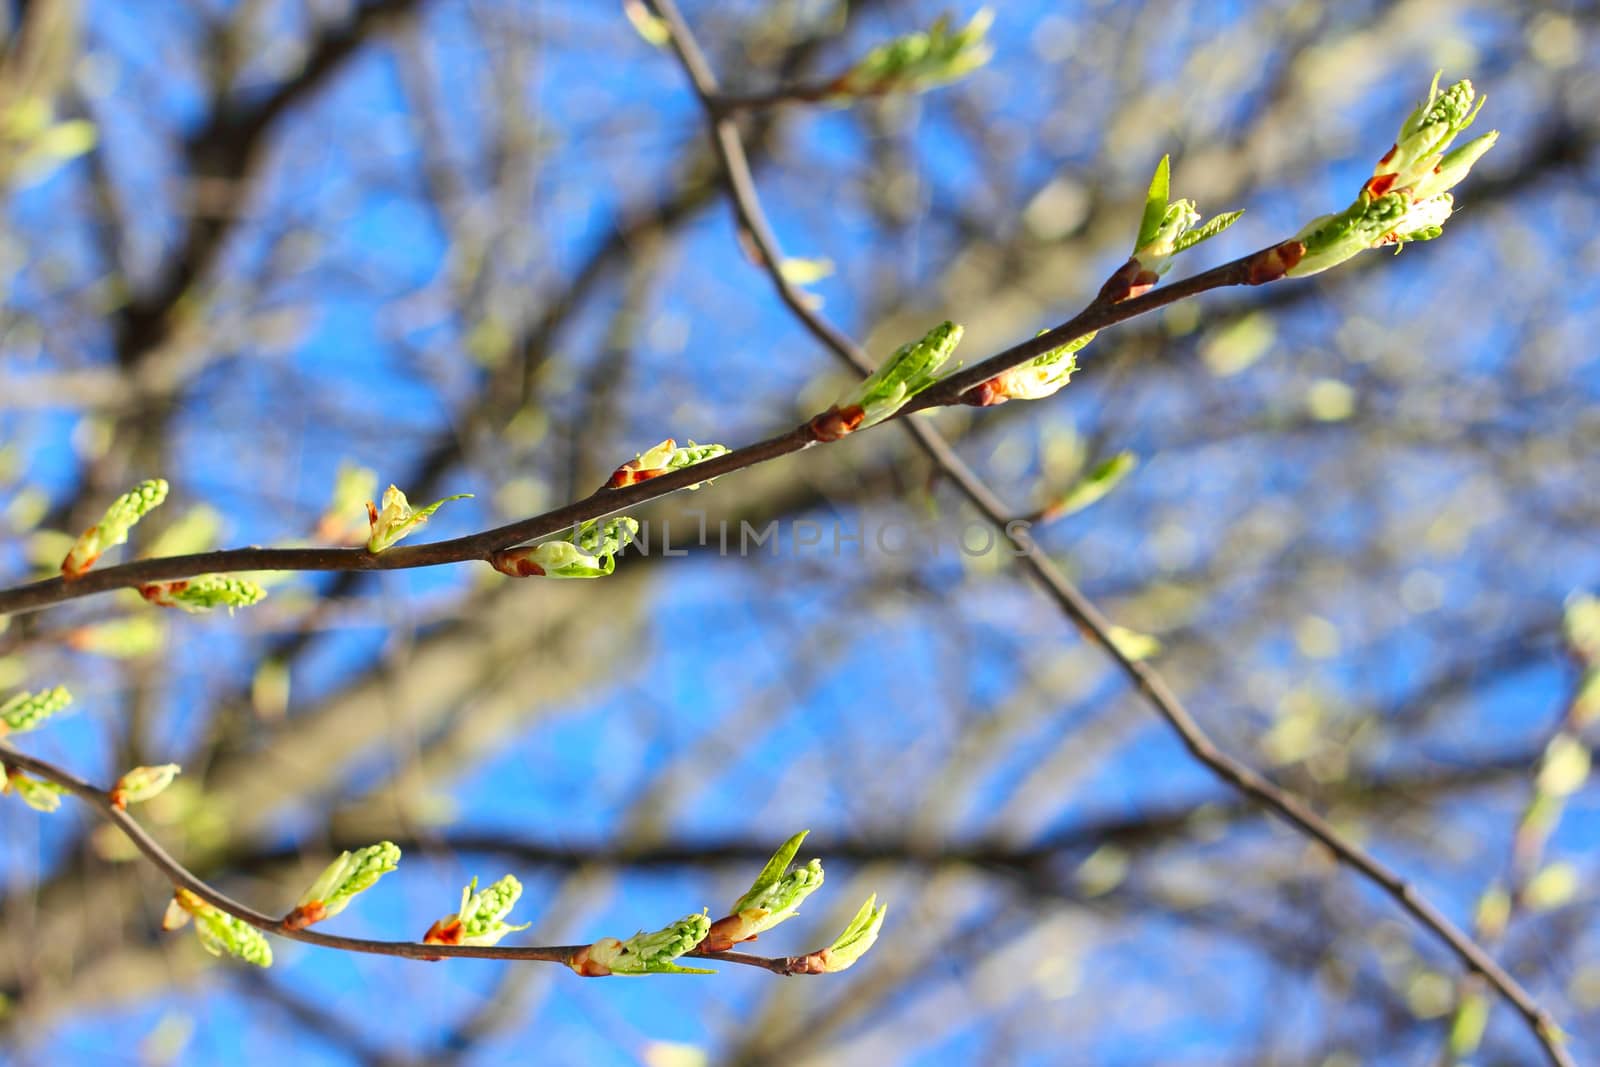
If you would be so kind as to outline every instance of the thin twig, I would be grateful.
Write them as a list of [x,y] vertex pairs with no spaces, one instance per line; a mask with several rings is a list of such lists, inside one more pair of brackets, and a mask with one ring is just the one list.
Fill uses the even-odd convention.
[[[198,877],[177,860],[126,811],[113,804],[110,793],[47,761],[20,752],[0,741],[0,768],[15,768],[58,785],[92,807],[100,817],[116,826],[151,864],[161,871],[174,887],[188,890],[206,903],[266,933],[291,940],[342,951],[428,961],[444,958],[467,958],[566,963],[586,945],[540,946],[475,946],[430,944],[345,937],[297,927],[238,902]],[[815,954],[771,958],[738,952],[705,952],[693,949],[688,956],[759,968],[781,976],[807,973],[808,959]]]
[[[29,612],[98,593],[205,574],[257,571],[370,571],[408,569],[487,559],[494,552],[577,527],[580,523],[614,514],[718,477],[819,445],[807,422],[791,430],[669,474],[619,489],[602,489],[585,498],[523,520],[453,539],[391,548],[377,555],[360,548],[241,548],[148,559],[93,570],[71,581],[58,577],[0,590],[0,616]],[[982,382],[1073,339],[1213,289],[1247,283],[1251,265],[1274,245],[1171,286],[1116,303],[1096,302],[1061,325],[1015,345],[937,383],[883,422],[898,421],[915,412],[960,402],[962,394]],[[864,372],[873,368],[865,353],[831,326],[811,316],[805,324],[835,352],[850,353],[851,364]],[[933,432],[917,422],[908,422],[925,449],[932,449]],[[781,278],[785,301],[793,309],[803,309],[800,294]],[[960,462],[947,447],[940,464]]]
[[[1036,544],[1023,525],[962,461],[937,431],[916,419],[903,423],[975,507],[1018,548],[1021,561],[1086,636],[1105,651],[1176,734],[1193,757],[1236,790],[1272,810],[1376,885],[1450,948],[1467,968],[1483,976],[1526,1020],[1552,1064],[1573,1067],[1554,1021],[1517,981],[1408,882],[1342,834],[1298,798],[1219,749],[1154,669],[1128,656],[1113,638],[1114,627]],[[864,372],[870,369],[862,352],[844,334],[820,318],[782,274],[780,249],[761,209],[736,122],[716,108],[718,88],[715,76],[674,0],[650,0],[667,25],[675,50],[707,113],[739,218],[758,249],[765,270],[789,310],[829,349]],[[1102,295],[1067,325],[999,355],[946,378],[906,406],[900,414],[953,402],[965,391],[1022,361],[1101,326],[1100,317],[1161,294],[1174,301],[1222,286],[1249,283],[1253,254],[1127,302],[1107,304]]]

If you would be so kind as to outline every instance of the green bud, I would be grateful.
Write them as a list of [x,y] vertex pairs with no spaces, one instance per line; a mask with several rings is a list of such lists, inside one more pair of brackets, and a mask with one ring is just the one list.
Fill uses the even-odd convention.
[[34,729],[69,705],[73,699],[65,687],[57,686],[51,689],[33,693],[25,692],[17,694],[0,706],[0,738],[9,733],[19,733]]
[[1496,143],[1498,132],[1494,130],[1445,155],[1456,136],[1472,123],[1483,102],[1465,80],[1440,93],[1437,73],[1427,99],[1404,121],[1394,147],[1380,160],[1355,202],[1343,212],[1312,220],[1294,240],[1304,246],[1304,254],[1286,270],[1287,276],[1304,277],[1335,266],[1371,247],[1437,239],[1454,208],[1448,191],[1465,177],[1475,162]]
[[61,797],[67,790],[53,782],[31,778],[19,771],[11,770],[0,779],[0,792],[14,790],[19,798],[32,809],[45,813],[52,813],[60,807]]
[[120,777],[110,792],[111,803],[119,809],[125,809],[129,803],[141,803],[154,798],[170,786],[181,771],[181,767],[173,762],[165,765],[135,767]]
[[367,505],[370,529],[367,550],[373,554],[380,553],[408,535],[424,522],[446,502],[471,498],[473,494],[456,494],[436,501],[420,509],[413,509],[402,491],[391,484],[383,495],[381,510],[369,501]]
[[972,406],[993,406],[1011,399],[1038,400],[1052,395],[1068,383],[1078,368],[1076,354],[1097,336],[1092,332],[1069,341],[979,384],[962,395],[962,402]]
[[1340,214],[1324,216],[1307,225],[1294,239],[1305,246],[1304,255],[1285,272],[1290,277],[1305,277],[1333,267],[1370,248],[1377,247],[1405,218],[1412,204],[1402,193],[1390,193],[1373,200],[1363,193],[1352,206]]
[[326,867],[284,921],[293,928],[301,928],[334,916],[343,911],[354,897],[372,886],[380,877],[396,869],[401,856],[401,850],[391,842],[385,841],[353,851],[346,851]]
[[904,92],[919,92],[957,80],[988,62],[994,51],[985,38],[993,17],[993,11],[986,7],[977,11],[965,26],[952,33],[948,17],[940,17],[927,31],[909,34],[877,47],[833,83],[831,95],[857,96]]
[[146,514],[164,502],[168,493],[168,483],[161,479],[151,479],[142,482],[132,490],[122,495],[109,507],[99,523],[85,531],[74,544],[61,565],[62,575],[68,580],[76,579],[89,570],[107,548],[124,543],[131,528]]
[[584,522],[569,539],[545,541],[535,545],[504,550],[493,554],[490,561],[496,570],[514,577],[540,576],[571,579],[608,577],[615,569],[615,555],[635,539],[639,528],[637,520],[624,516]]
[[1430,199],[1452,188],[1467,176],[1471,168],[1498,140],[1499,131],[1493,130],[1473,140],[1444,156],[1437,166],[1419,180],[1413,191],[1413,196],[1420,200]]
[[874,372],[831,408],[811,421],[810,428],[816,440],[830,441],[888,419],[913,398],[939,380],[938,371],[954,352],[964,332],[963,326],[947,321],[927,332],[925,336],[900,347]]
[[604,938],[581,950],[568,960],[568,964],[576,973],[588,977],[613,975],[634,976],[650,974],[712,974],[712,970],[679,966],[674,961],[700,944],[707,937],[711,924],[704,912],[687,916],[659,931],[638,933],[625,941],[614,938]]
[[1591,754],[1582,741],[1564,732],[1552,738],[1543,756],[1536,780],[1537,790],[1545,797],[1564,798],[1577,792],[1587,780],[1591,766]]
[[1394,244],[1398,247],[1413,241],[1423,241],[1435,239],[1442,234],[1443,226],[1453,212],[1453,197],[1447,192],[1428,200],[1413,201],[1407,208],[1406,212],[1380,240],[1380,244]]
[[[655,478],[674,470],[694,465],[728,453],[729,449],[719,444],[700,445],[691,440],[684,446],[677,446],[674,439],[669,438],[616,469],[606,484],[605,488],[618,488]],[[698,489],[703,483],[697,483],[687,488]]]
[[502,921],[514,906],[522,891],[521,883],[510,874],[480,891],[476,889],[478,882],[476,876],[464,890],[458,912],[436,922],[425,934],[424,943],[432,944],[493,946],[507,934],[528,928],[531,923],[513,926]]
[[[212,955],[220,957],[225,954],[263,968],[272,964],[272,951],[264,935],[253,926],[212,906],[188,890],[179,888],[176,892],[175,900],[178,906],[194,919],[197,937],[203,948]],[[168,923],[173,921],[169,913]]]
[[1563,619],[1563,632],[1567,644],[1580,659],[1587,663],[1600,666],[1600,598],[1590,594],[1574,594],[1566,602]]
[[147,602],[161,606],[176,608],[190,614],[205,613],[220,607],[228,608],[230,615],[235,608],[251,606],[266,598],[267,592],[254,581],[221,574],[209,574],[190,579],[145,584],[139,587],[139,592]]
[[747,941],[793,917],[802,901],[822,885],[824,874],[819,860],[814,859],[804,866],[791,870],[789,866],[809,831],[801,831],[784,843],[768,862],[747,892],[733,904],[729,915],[713,924],[706,938],[706,948],[711,951],[723,951],[740,942]]
[[1479,1047],[1489,1019],[1490,1006],[1486,995],[1475,989],[1468,989],[1458,1007],[1450,1031],[1448,1041],[1451,1053],[1457,1058],[1471,1055]]
[[862,906],[833,944],[811,955],[816,973],[833,973],[845,970],[854,965],[876,942],[886,915],[887,905],[875,907],[877,897],[874,893]]
[[1071,488],[1041,514],[1041,519],[1053,519],[1082,510],[1096,503],[1107,495],[1130,473],[1138,466],[1138,458],[1134,453],[1125,451],[1103,461],[1077,481]]

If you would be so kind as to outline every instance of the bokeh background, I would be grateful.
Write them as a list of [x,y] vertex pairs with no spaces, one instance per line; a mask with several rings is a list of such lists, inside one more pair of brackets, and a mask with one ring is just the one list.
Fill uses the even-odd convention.
[[[357,577],[280,576],[264,605],[227,618],[156,613],[128,593],[14,619],[0,635],[0,688],[69,684],[78,708],[23,746],[103,782],[131,764],[181,762],[182,784],[139,814],[195,871],[267,911],[285,910],[336,849],[392,837],[407,860],[329,928],[372,937],[419,937],[472,876],[522,878],[529,943],[583,942],[727,905],[782,838],[806,826],[829,879],[797,919],[757,944],[775,954],[825,945],[869,891],[892,905],[879,947],[847,975],[800,981],[729,967],[720,977],[588,982],[552,966],[358,958],[281,942],[269,972],[209,959],[190,936],[156,931],[170,888],[70,803],[49,817],[0,799],[0,1060],[10,1063],[607,1064],[857,1063],[1310,1064],[1437,1063],[1460,991],[1454,961],[1372,890],[1208,776],[1003,555],[953,550],[971,515],[893,427],[746,472],[640,512],[684,543],[704,510],[714,537],[682,557],[629,555],[601,582],[513,582],[478,566]],[[1171,151],[1176,194],[1247,214],[1227,236],[1186,255],[1180,274],[1233,257],[1346,205],[1437,68],[1474,79],[1503,138],[1463,187],[1445,238],[1300,282],[1211,294],[1101,335],[1071,386],[1051,401],[934,418],[1019,512],[1047,503],[1100,460],[1131,450],[1141,465],[1103,502],[1034,531],[1119,624],[1161,640],[1155,663],[1223,745],[1312,801],[1465,925],[1508,859],[1539,756],[1579,684],[1559,635],[1565,598],[1600,583],[1600,234],[1596,5],[1475,0],[1085,3],[1003,0],[988,68],[944,91],[846,109],[789,108],[752,115],[745,126],[763,195],[788,254],[836,264],[810,287],[827,313],[880,355],[945,316],[966,324],[969,362],[1072,314],[1127,254],[1151,167]],[[7,0],[0,183],[0,573],[13,584],[55,567],[73,533],[139,477],[166,476],[173,498],[138,529],[127,554],[362,536],[360,506],[330,512],[342,468],[366,467],[419,500],[473,491],[435,516],[429,538],[493,526],[588,493],[618,463],[666,436],[741,445],[825,406],[848,379],[787,315],[740,247],[697,108],[676,63],[599,0]],[[1596,795],[1573,796],[1540,864],[1565,864],[1495,950],[1571,1030],[1580,1062],[1600,1056]],[[841,70],[874,43],[932,21],[931,2],[697,2],[683,6],[727,84],[747,90]],[[1475,1063],[1528,1063],[1538,1055],[1521,1022],[1497,1005]],[[779,551],[718,552],[717,523],[781,527]],[[873,534],[892,521],[944,533],[943,551],[878,551]],[[796,544],[795,521],[818,523],[821,545]]]

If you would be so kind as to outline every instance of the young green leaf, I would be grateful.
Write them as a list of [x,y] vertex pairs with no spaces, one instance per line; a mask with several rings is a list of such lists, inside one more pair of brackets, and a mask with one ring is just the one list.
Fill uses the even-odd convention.
[[1157,166],[1148,189],[1135,247],[1142,247],[1153,242],[1166,215],[1170,196],[1170,156],[1164,154]]
[[836,973],[850,968],[876,943],[886,915],[887,905],[876,906],[876,893],[868,898],[833,944],[810,955],[808,959],[812,973]]
[[993,19],[993,11],[986,7],[977,11],[964,27],[952,32],[947,16],[936,20],[927,31],[908,34],[875,48],[830,86],[829,96],[853,97],[901,92],[919,92],[957,80],[988,62],[994,51],[985,38]]

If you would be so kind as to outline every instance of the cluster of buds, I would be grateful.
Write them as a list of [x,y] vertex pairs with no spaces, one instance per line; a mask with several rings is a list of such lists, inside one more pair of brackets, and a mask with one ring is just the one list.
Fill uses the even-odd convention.
[[162,922],[162,928],[169,931],[181,928],[193,918],[197,936],[203,948],[212,955],[220,957],[225,954],[263,968],[270,966],[273,958],[271,948],[263,934],[253,926],[211,905],[189,890],[179,887],[168,907]]
[[924,337],[901,346],[880,368],[854,388],[847,396],[809,422],[809,432],[815,441],[835,441],[855,431],[874,425],[891,417],[913,398],[939,380],[938,371],[954,352],[964,332],[960,325],[946,321],[928,332]]
[[29,807],[44,813],[52,813],[59,808],[64,788],[55,783],[30,777],[17,768],[6,766],[0,777],[0,795],[13,791]]
[[[689,915],[659,931],[638,933],[630,939],[604,938],[578,950],[567,959],[568,966],[581,976],[712,973],[706,970],[684,967],[676,961],[686,954],[714,957],[794,917],[801,903],[823,884],[824,874],[819,859],[791,869],[791,865],[808,832],[801,831],[783,843],[768,861],[747,892],[734,902],[728,915],[714,922],[704,913]],[[882,925],[886,908],[876,907],[876,896],[870,898],[836,941],[827,948],[789,959],[788,973],[828,973],[847,969],[872,946]]]
[[492,554],[488,560],[496,570],[513,577],[535,576],[574,579],[587,579],[609,576],[615,569],[615,555],[635,539],[639,529],[638,521],[626,515],[583,523],[569,539],[548,541],[533,545],[503,550]]
[[121,776],[110,791],[109,798],[112,805],[119,810],[125,810],[129,803],[143,803],[156,797],[167,789],[182,770],[175,762],[163,765],[136,767]]
[[160,606],[176,608],[190,614],[205,613],[220,607],[228,608],[230,615],[235,608],[251,606],[266,598],[267,592],[258,584],[249,580],[222,574],[208,574],[189,579],[143,584],[137,590],[147,602]]
[[424,944],[443,945],[491,946],[496,944],[507,934],[525,929],[532,923],[512,926],[504,922],[504,917],[511,911],[522,892],[521,883],[509,874],[481,891],[477,889],[478,881],[476,877],[464,888],[457,912],[438,920],[428,929],[423,939]]
[[1011,399],[1034,400],[1046,398],[1065,386],[1078,368],[1076,354],[1095,338],[1097,332],[1090,332],[1067,342],[983,382],[962,394],[961,403],[980,407],[997,405]]
[[[656,478],[675,470],[694,465],[728,453],[729,449],[719,444],[700,445],[691,440],[681,447],[671,437],[615,469],[603,488],[616,489]],[[708,483],[701,482],[687,487],[692,490]]]
[[61,565],[62,578],[69,581],[79,578],[91,568],[106,549],[125,542],[131,529],[142,518],[165,501],[169,490],[168,483],[161,479],[150,479],[143,482],[114,501],[100,521],[88,529],[77,539]]
[[301,929],[339,914],[355,896],[374,885],[382,876],[395,870],[401,857],[401,850],[392,842],[384,841],[353,851],[345,851],[325,868],[284,919],[284,924],[292,929]]
[[1465,178],[1476,161],[1496,143],[1498,130],[1487,133],[1449,152],[1453,140],[1473,122],[1484,101],[1466,79],[1440,93],[1436,74],[1428,97],[1404,122],[1393,147],[1384,155],[1354,201],[1345,211],[1313,220],[1295,238],[1274,250],[1276,262],[1262,267],[1260,280],[1271,280],[1265,275],[1303,277],[1331,268],[1368,249],[1436,238],[1453,211],[1453,199],[1448,191]]
[[711,924],[703,945],[706,951],[726,951],[736,944],[754,939],[761,933],[793,917],[802,901],[823,884],[824,875],[820,860],[814,858],[807,864],[791,870],[789,866],[809,831],[801,831],[783,844],[763,869],[749,890],[732,905],[729,915]]
[[849,70],[827,86],[821,94],[825,98],[866,96],[902,92],[921,92],[959,79],[986,64],[994,52],[985,37],[993,19],[993,11],[986,7],[976,12],[963,28],[952,30],[948,15],[937,19],[927,31],[908,34],[875,48]]
[[685,917],[658,931],[648,932],[641,931],[629,939],[604,938],[579,950],[567,959],[567,965],[582,977],[637,976],[652,974],[705,974],[716,973],[708,969],[683,967],[674,961],[697,947],[707,936],[712,923],[703,912]]
[[369,500],[367,506],[370,533],[367,544],[368,553],[378,554],[390,547],[427,521],[445,502],[471,498],[472,494],[457,494],[443,498],[421,508],[412,508],[403,492],[391,483],[383,496],[381,509]]
[[35,729],[45,721],[67,707],[72,701],[71,695],[65,687],[57,686],[37,693],[25,692],[16,694],[0,706],[0,738],[10,733],[18,733]]

